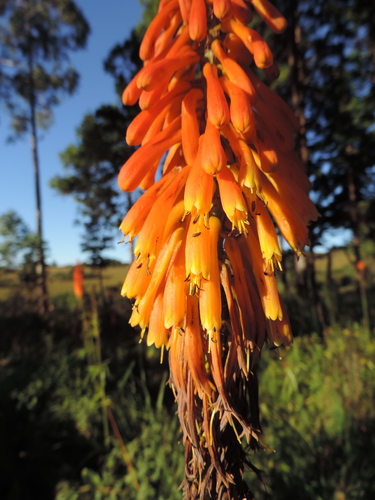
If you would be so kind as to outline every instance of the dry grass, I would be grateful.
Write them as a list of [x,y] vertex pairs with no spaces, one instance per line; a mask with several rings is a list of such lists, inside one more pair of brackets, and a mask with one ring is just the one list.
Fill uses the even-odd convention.
[[[51,297],[66,294],[73,293],[72,280],[72,276],[73,266],[68,266],[64,267],[48,267],[48,289]],[[18,271],[6,272],[0,269],[0,300],[4,300],[14,293],[27,293],[27,291],[20,281]],[[103,271],[103,284],[104,288],[110,288],[117,289],[119,294],[129,266],[125,264],[121,266],[113,266],[109,267]],[[85,288],[90,291],[93,287],[100,288],[100,283],[99,273],[96,270],[86,266],[84,267],[85,283]]]

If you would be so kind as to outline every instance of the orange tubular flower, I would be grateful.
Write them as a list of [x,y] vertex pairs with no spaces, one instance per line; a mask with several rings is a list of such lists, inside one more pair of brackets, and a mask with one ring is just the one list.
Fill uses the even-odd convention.
[[82,299],[84,295],[84,277],[83,268],[81,264],[76,264],[73,269],[73,288],[75,296],[79,299]]
[[207,32],[207,20],[206,7],[205,0],[192,0],[190,13],[189,18],[189,31],[191,39],[199,42],[205,39]]
[[192,165],[197,154],[200,134],[199,131],[199,121],[197,115],[198,102],[203,99],[203,92],[199,89],[191,89],[186,95],[182,102],[181,109],[182,125],[181,123],[182,133],[182,146],[185,159],[188,165]]
[[225,98],[224,92],[219,82],[217,68],[212,63],[206,63],[202,71],[207,83],[207,112],[208,118],[214,126],[220,129],[224,127],[230,120],[230,116],[228,104]]
[[205,132],[202,141],[202,149],[200,161],[203,169],[208,173],[213,175],[221,171],[227,164],[225,152],[221,144],[220,131],[212,124],[210,120],[207,120]]
[[251,497],[243,478],[244,464],[248,460],[240,442],[242,437],[254,449],[260,433],[255,370],[265,340],[272,346],[290,345],[292,338],[287,312],[278,294],[275,272],[282,270],[278,233],[282,235],[298,256],[308,241],[308,224],[319,216],[307,194],[310,184],[301,161],[294,150],[298,121],[289,107],[258,76],[261,69],[268,78],[277,78],[278,70],[267,42],[250,26],[254,10],[276,34],[285,30],[286,21],[269,0],[161,0],[157,14],[145,34],[140,51],[144,65],[122,94],[125,105],[139,103],[141,110],[126,131],[127,143],[139,147],[122,167],[117,180],[121,189],[131,191],[139,187],[146,190],[124,218],[119,228],[130,241],[135,238],[135,259],[129,269],[121,293],[134,301],[130,324],[139,327],[146,342],[169,352],[170,381],[177,403],[184,438],[186,466],[183,489],[186,500],[213,498],[223,500]]
[[230,98],[230,115],[232,124],[239,134],[248,132],[252,130],[255,132],[255,123],[254,112],[247,94],[242,89],[225,78],[221,78],[220,82],[224,90]]
[[231,5],[231,0],[213,0],[213,12],[216,17],[220,20],[222,20],[229,16],[231,13],[232,3]]

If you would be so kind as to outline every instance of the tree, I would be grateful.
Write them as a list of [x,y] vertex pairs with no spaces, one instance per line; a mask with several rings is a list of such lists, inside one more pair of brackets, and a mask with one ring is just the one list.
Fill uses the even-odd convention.
[[[375,86],[373,76],[375,68],[373,24],[374,20],[374,6],[357,0],[329,2],[322,0],[295,0],[286,2],[281,10],[287,14],[288,27],[276,50],[277,60],[282,62],[281,77],[275,83],[280,93],[289,101],[300,122],[300,130],[296,143],[302,157],[306,163],[309,176],[312,183],[312,196],[322,217],[312,225],[311,238],[311,249],[319,243],[329,244],[329,239],[324,236],[332,229],[348,229],[352,232],[358,283],[361,294],[365,298],[364,270],[358,264],[362,260],[360,246],[361,227],[365,223],[368,229],[372,226],[370,203],[374,196],[373,190],[375,155],[373,146],[374,138]],[[310,282],[311,300],[315,303],[321,325],[325,321],[318,293],[314,288],[314,275],[313,254],[309,251],[306,280]]]
[[0,76],[3,91],[6,97],[6,104],[12,116],[12,124],[16,137],[23,136],[26,132],[30,132],[35,185],[37,233],[38,237],[38,256],[41,298],[40,307],[41,312],[46,312],[48,305],[45,259],[43,247],[42,205],[40,187],[37,127],[46,127],[51,124],[53,107],[58,104],[63,94],[72,94],[78,85],[78,74],[70,64],[68,55],[70,51],[84,48],[89,31],[89,26],[82,13],[72,0],[0,0],[1,23],[0,28],[0,42],[3,58],[9,65],[4,65]]
[[26,225],[15,211],[9,211],[0,216],[0,267],[7,270],[12,270],[16,268],[19,263],[19,252],[25,248],[25,242],[30,233]]
[[[55,176],[49,184],[61,194],[72,195],[79,204],[85,230],[83,237],[82,250],[90,255],[91,263],[101,268],[106,262],[102,253],[113,245],[114,229],[118,227],[120,218],[133,203],[129,192],[126,198],[127,202],[123,202],[119,196],[120,192],[117,186],[117,176],[120,167],[134,149],[126,145],[124,138],[124,132],[136,113],[137,106],[127,107],[112,105],[106,105],[101,107],[92,114],[86,115],[77,131],[78,145],[69,145],[61,155],[63,166],[67,173],[62,176]],[[112,48],[104,64],[104,69],[114,77],[116,93],[120,95],[128,82],[140,67],[139,50],[139,37],[134,30],[128,39]]]
[[125,212],[125,206],[121,211],[118,205],[124,205],[119,199],[119,193],[116,183],[116,178],[119,166],[129,154],[129,147],[125,144],[123,132],[127,125],[128,121],[126,114],[114,106],[102,106],[93,114],[86,115],[81,125],[77,131],[79,145],[70,145],[61,155],[63,166],[68,172],[65,176],[55,176],[50,182],[51,187],[58,190],[60,194],[72,195],[79,204],[85,230],[82,246],[82,250],[90,254],[92,264],[99,267],[105,263],[102,252],[112,246],[114,230],[120,223],[119,214]]
[[356,267],[358,287],[362,299],[363,317],[368,328],[368,314],[364,268],[360,265],[362,261],[361,242],[361,225],[364,220],[360,205],[373,199],[374,193],[373,189],[375,158],[374,148],[375,132],[373,126],[375,115],[375,83],[373,77],[375,69],[375,60],[373,50],[373,37],[371,33],[374,16],[374,5],[367,6],[357,0],[345,1],[341,0],[333,4],[321,1],[309,6],[303,13],[305,26],[309,42],[306,46],[306,64],[310,74],[308,95],[310,102],[308,109],[309,146],[313,187],[322,217],[320,222],[315,228],[313,237],[318,240],[325,228],[342,228],[349,229],[353,235],[354,263]]
[[37,280],[37,276],[36,269],[38,261],[39,239],[37,234],[31,232],[24,222],[15,211],[9,211],[0,216],[0,268],[6,271],[20,269],[19,277],[24,284],[29,286],[33,291]]

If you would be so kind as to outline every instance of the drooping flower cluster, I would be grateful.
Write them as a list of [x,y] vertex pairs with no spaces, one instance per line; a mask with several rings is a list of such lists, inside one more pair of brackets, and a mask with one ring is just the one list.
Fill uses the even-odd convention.
[[307,194],[309,187],[303,164],[294,151],[294,137],[299,124],[289,107],[260,79],[259,68],[269,80],[278,76],[278,70],[269,47],[263,38],[249,26],[253,10],[278,34],[286,28],[285,20],[268,0],[161,0],[158,12],[145,34],[139,52],[145,65],[124,90],[124,104],[139,104],[141,111],[126,130],[127,144],[139,147],[121,169],[118,181],[122,190],[131,191],[140,186],[145,192],[127,214],[120,227],[124,235],[135,242],[135,258],[124,283],[122,294],[133,300],[132,325],[139,325],[148,343],[169,351],[170,381],[176,396],[186,449],[186,473],[184,489],[187,498],[242,498],[247,488],[242,484],[243,452],[236,439],[244,436],[252,445],[259,432],[254,366],[266,337],[275,345],[289,344],[292,338],[288,319],[277,289],[275,272],[281,269],[281,251],[275,226],[298,255],[308,240],[308,223],[319,215]]

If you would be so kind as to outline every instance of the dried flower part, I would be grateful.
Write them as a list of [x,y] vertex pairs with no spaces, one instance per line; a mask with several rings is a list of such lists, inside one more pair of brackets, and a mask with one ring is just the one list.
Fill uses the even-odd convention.
[[[243,478],[245,454],[240,442],[242,438],[252,447],[256,446],[260,432],[255,367],[265,340],[275,346],[291,344],[292,336],[286,311],[278,294],[275,272],[282,270],[278,233],[282,235],[299,256],[308,240],[308,223],[319,216],[307,194],[310,185],[303,164],[294,151],[294,136],[299,126],[298,121],[284,101],[255,75],[254,65],[269,77],[276,78],[279,71],[266,41],[250,26],[253,8],[276,34],[286,29],[285,19],[268,0],[161,0],[157,14],[146,33],[139,52],[145,65],[124,90],[123,103],[132,104],[138,101],[142,110],[129,127],[126,134],[127,143],[140,146],[123,166],[118,177],[121,189],[131,191],[139,186],[146,191],[123,219],[120,229],[129,240],[136,238],[135,258],[128,273],[121,293],[134,301],[131,324],[140,326],[147,343],[169,351],[170,382],[178,404],[178,412],[184,435],[186,466],[183,488],[186,499],[205,498],[231,499],[248,497],[249,493]],[[163,162],[161,178],[155,183],[155,175]]]

